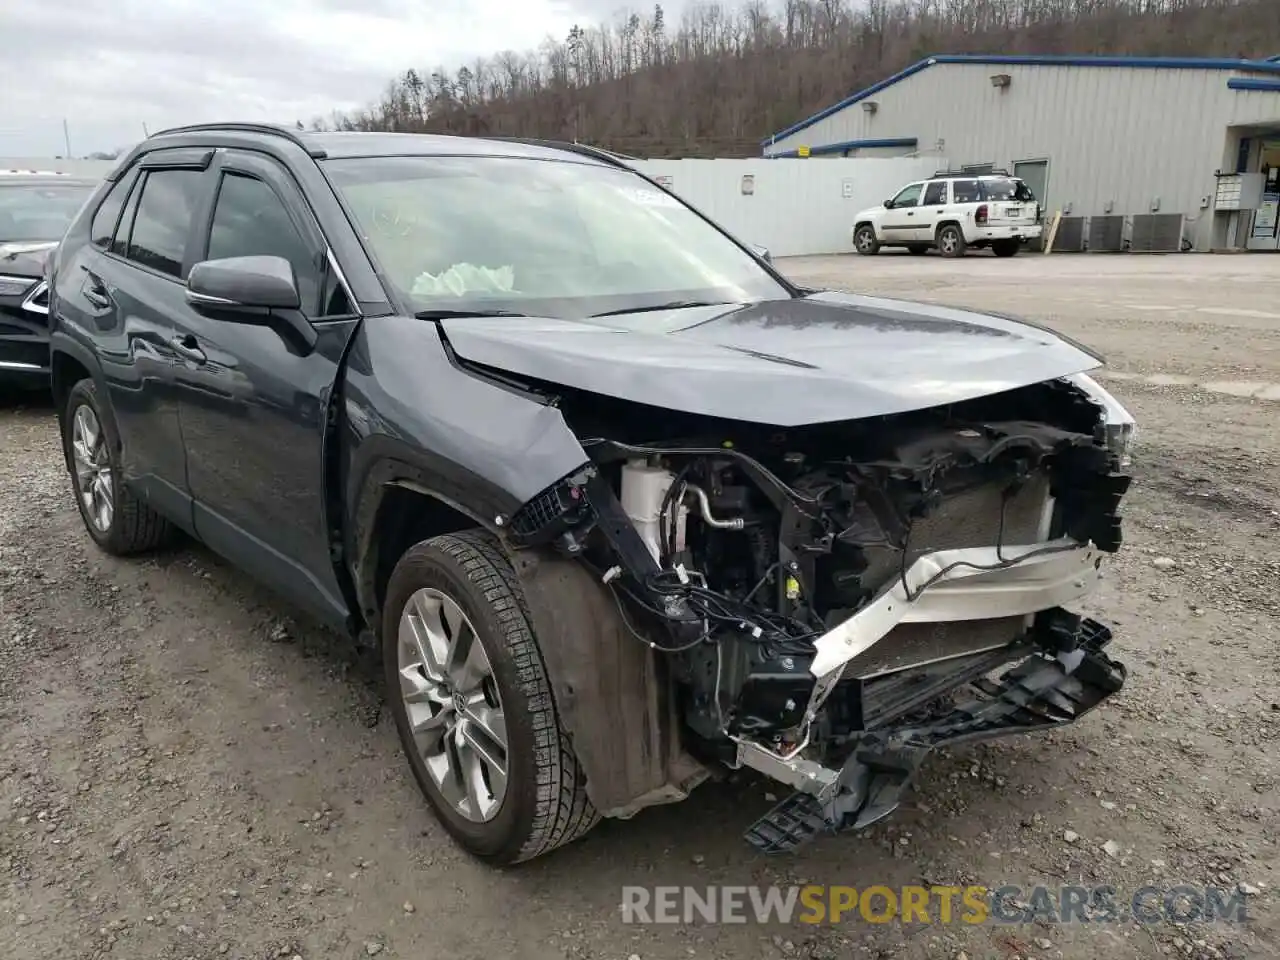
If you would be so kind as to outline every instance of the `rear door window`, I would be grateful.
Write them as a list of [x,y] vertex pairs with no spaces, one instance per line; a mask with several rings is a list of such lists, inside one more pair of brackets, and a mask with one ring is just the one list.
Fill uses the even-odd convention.
[[139,264],[175,278],[182,278],[185,252],[198,202],[204,171],[189,169],[158,169],[149,172],[141,187],[141,195],[129,240],[126,257]]
[[110,252],[122,257],[127,255],[130,235],[135,218],[141,194],[142,182],[144,178],[140,176],[136,179],[125,204],[124,211],[117,224],[109,246]]
[[945,204],[947,201],[947,181],[935,181],[928,184],[922,204],[924,206],[936,206]]

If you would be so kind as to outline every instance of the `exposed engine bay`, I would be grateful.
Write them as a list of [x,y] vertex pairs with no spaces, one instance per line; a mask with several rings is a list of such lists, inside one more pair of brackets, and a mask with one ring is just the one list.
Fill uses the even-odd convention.
[[[667,671],[686,747],[703,762],[756,768],[799,790],[756,827],[753,841],[763,849],[786,849],[824,827],[863,825],[889,812],[923,754],[939,742],[1031,728],[1026,712],[1080,714],[1123,683],[1123,669],[1100,652],[1110,634],[1062,606],[1086,594],[1101,575],[1102,556],[1120,546],[1119,504],[1129,485],[1098,402],[1072,381],[1056,380],[945,407],[877,418],[785,429],[652,410],[599,397],[563,401],[564,414],[592,460],[509,519],[517,543],[551,545],[588,565],[611,591],[630,634],[659,653]],[[1064,706],[1063,677],[1107,690]],[[960,691],[981,695],[984,683],[999,716],[956,700]],[[992,675],[1019,676],[1018,687],[1030,691],[1011,700]]]

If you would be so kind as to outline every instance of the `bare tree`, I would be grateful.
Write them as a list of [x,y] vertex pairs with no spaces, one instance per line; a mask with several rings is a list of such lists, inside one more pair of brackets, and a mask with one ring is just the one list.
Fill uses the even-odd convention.
[[454,70],[409,71],[392,80],[380,101],[355,113],[312,122],[315,128],[446,132],[585,140],[638,156],[756,156],[760,139],[933,53],[968,53],[1267,56],[1280,52],[1280,0],[784,0],[773,8],[767,0],[735,3],[699,2],[672,27],[660,2],[647,13],[628,11],[611,24],[573,27],[562,41],[549,37],[536,51],[505,51]]

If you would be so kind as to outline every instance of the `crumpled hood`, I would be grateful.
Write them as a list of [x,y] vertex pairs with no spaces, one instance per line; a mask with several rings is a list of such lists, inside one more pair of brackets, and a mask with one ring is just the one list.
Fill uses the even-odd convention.
[[580,321],[534,318],[459,318],[440,321],[451,347],[460,358],[507,372],[626,400],[696,414],[784,426],[793,426],[899,413],[992,394],[1097,368],[1103,360],[1086,348],[1026,321],[926,304],[825,291],[802,298],[617,316]]

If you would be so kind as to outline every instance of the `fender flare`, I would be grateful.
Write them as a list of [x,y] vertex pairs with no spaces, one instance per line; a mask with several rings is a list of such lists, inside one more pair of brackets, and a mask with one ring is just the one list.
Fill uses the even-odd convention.
[[501,534],[491,519],[497,515],[466,502],[453,485],[446,483],[437,471],[421,463],[409,447],[393,442],[391,447],[374,456],[354,479],[359,485],[346,506],[350,520],[345,547],[351,555],[350,567],[356,595],[365,624],[375,625],[380,622],[377,592],[377,573],[379,566],[379,546],[376,536],[378,515],[391,491],[398,489],[409,490],[435,501],[452,513],[468,518],[474,525]]

